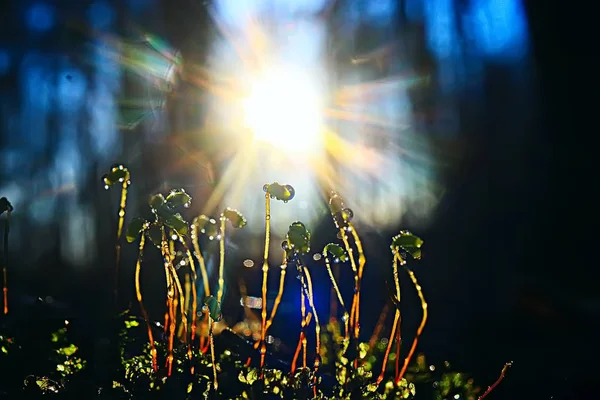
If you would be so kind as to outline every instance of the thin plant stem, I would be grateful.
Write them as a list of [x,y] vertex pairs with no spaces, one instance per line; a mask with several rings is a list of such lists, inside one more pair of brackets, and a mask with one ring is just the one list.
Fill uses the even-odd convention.
[[220,226],[219,259],[219,276],[218,283],[217,300],[220,304],[223,294],[224,282],[224,274],[225,252],[225,240],[226,218],[221,214],[220,222]]
[[[273,323],[276,314],[281,301],[284,289],[285,280],[287,264],[286,257],[284,252],[283,262],[282,262],[280,275],[279,286],[278,292],[272,309],[269,318],[266,323],[265,330],[265,335]],[[256,341],[254,345],[255,350],[259,348],[260,342]]]
[[352,234],[357,251],[359,255],[359,261],[358,272],[356,282],[356,291],[355,296],[356,300],[355,313],[355,319],[354,326],[355,338],[358,339],[360,332],[360,323],[359,319],[360,313],[360,292],[362,279],[364,268],[366,261],[363,250],[362,243],[354,226],[350,223],[348,223],[348,227]]
[[[402,317],[400,311],[397,306],[396,312],[398,316],[398,324],[397,329],[395,333],[396,347],[395,374],[395,381],[398,382],[401,380],[399,369],[399,363],[402,340],[401,331]],[[399,254],[400,253],[394,252],[394,267],[393,272],[394,282],[396,293],[395,292],[396,300],[399,303],[401,300],[401,293],[400,288],[399,277],[398,264],[403,265],[406,263]],[[391,342],[391,336],[390,339]]]
[[[330,301],[330,321],[336,321],[337,319],[337,312],[338,314],[337,307],[338,304],[337,299],[337,294],[334,288],[332,286],[331,290]],[[333,271],[332,275],[336,281],[339,277],[339,264],[334,264]]]
[[[205,354],[208,350],[210,345],[210,341],[206,341],[206,343],[204,343],[204,336],[201,336],[201,344],[200,349],[201,353]],[[209,314],[208,310],[204,310],[206,311],[203,311],[203,320],[208,331],[210,327],[209,326],[209,322],[208,317],[209,319]]]
[[[199,245],[198,228],[197,223],[193,223],[191,227],[191,236],[193,248],[198,261],[203,282],[204,290],[204,296],[211,296],[210,287],[207,270],[204,258],[201,250]],[[200,348],[201,352],[204,348],[205,337],[203,332],[207,322],[204,318],[201,321]]]
[[262,287],[261,332],[260,343],[261,341],[260,358],[260,369],[263,370],[266,351],[265,337],[266,331],[267,309],[267,283],[269,266],[268,261],[270,241],[270,197],[269,193],[265,193],[265,244],[263,258],[263,263],[262,272],[263,270]]
[[176,325],[176,310],[174,307],[174,300],[177,295],[177,286],[173,283],[175,283],[171,273],[171,253],[170,244],[167,240],[164,227],[161,228],[162,234],[162,242],[161,246],[167,286],[167,307],[168,317],[166,320],[166,329],[168,324],[168,353],[166,361],[168,372],[168,376],[170,376],[172,371],[172,365],[174,357],[173,352],[173,348]]
[[277,295],[275,299],[274,305],[269,318],[266,324],[265,332],[268,332],[268,330],[273,323],[274,318],[276,314],[281,301],[284,290],[285,278],[286,274],[287,262],[285,253],[284,251],[283,259],[281,267],[280,276],[279,287]]
[[385,305],[381,313],[368,343],[368,345],[369,349],[373,349],[377,341],[382,330],[388,315],[389,311],[389,304],[385,304]]
[[306,368],[306,340],[304,330],[308,324],[308,319],[306,315],[306,301],[304,295],[304,288],[302,285],[300,288],[300,317],[302,318],[300,322],[300,339],[298,339],[298,345],[294,354],[294,358],[292,361],[292,367],[291,372],[293,375],[296,370],[296,363],[300,354],[300,347],[303,346],[304,350],[303,360],[304,359],[303,367]]
[[[394,339],[396,335],[396,331],[400,318],[400,312],[398,308],[396,308],[394,318],[390,335],[384,356],[381,371],[376,383],[378,386],[384,378],[388,359]],[[400,301],[400,287],[398,275],[398,261],[404,262],[396,252],[393,259],[393,269],[394,285],[395,283],[397,301]]]
[[393,342],[394,334],[396,330],[399,318],[399,313],[400,312],[396,311],[393,322],[391,331],[386,350],[384,356],[380,375],[377,379],[376,384],[379,385],[384,377],[388,359]]
[[344,323],[345,331],[344,340],[346,343],[349,339],[349,316],[345,306],[344,301],[331,268],[331,264],[326,250],[323,254],[327,270],[332,283],[333,289],[337,295],[337,299],[339,302],[343,310],[343,315],[342,319]]
[[[192,290],[192,282],[194,282],[191,276],[191,271],[190,274],[185,274],[185,281],[184,285],[185,291],[185,300],[186,298],[185,309],[186,311],[190,309],[190,303],[192,296],[191,294]],[[187,336],[186,339],[188,349],[187,353],[188,359],[191,363],[193,359],[192,344],[193,346],[193,336],[188,343],[187,340]],[[184,325],[183,322],[180,326],[180,331],[177,333],[180,337],[186,332],[182,330]],[[190,373],[193,374],[194,372],[194,366],[190,365]],[[193,325],[195,324],[195,320],[192,324]],[[193,332],[192,336],[195,334]]]
[[210,296],[211,292],[210,291],[210,287],[209,283],[207,270],[204,258],[199,245],[198,228],[196,224],[192,224],[191,229],[191,236],[194,250],[195,254],[198,259],[201,275],[203,280],[204,290],[205,291],[204,296]]
[[[169,267],[175,284],[177,289],[177,294],[178,304],[180,308],[181,320],[180,325],[183,329],[183,342],[187,344],[187,333],[188,327],[186,301],[186,296],[180,281],[177,271],[174,266],[173,263],[176,252],[175,251],[175,240],[170,240],[170,260]],[[175,230],[171,230],[171,238],[175,238],[179,241],[179,234]]]
[[120,207],[118,215],[119,219],[118,222],[117,235],[115,245],[115,251],[116,255],[114,285],[113,293],[114,297],[114,301],[115,307],[118,307],[118,293],[119,285],[120,263],[121,248],[120,241],[123,229],[124,224],[124,220],[126,209],[126,205],[128,188],[130,177],[129,171],[125,168],[126,176],[123,181],[122,185],[120,201]]
[[311,276],[306,266],[303,266],[303,270],[306,280],[308,291],[308,299],[315,321],[316,346],[315,367],[315,372],[320,365],[320,332],[321,328],[313,297],[313,289]]
[[403,366],[397,378],[396,377],[396,382],[399,382],[402,378],[408,367],[410,360],[415,352],[419,337],[420,337],[426,324],[427,319],[428,315],[428,306],[424,297],[421,286],[419,285],[414,272],[405,266],[405,269],[409,275],[417,291],[422,306],[423,314],[421,322],[417,330],[417,332]]
[[[197,329],[197,287],[196,289],[197,274],[196,270],[193,256],[189,248],[185,242],[183,237],[178,233],[177,233],[179,240],[183,245],[186,252],[186,255],[189,263],[191,275],[191,294],[192,298],[191,303],[192,312],[191,331],[191,340],[194,341]],[[190,309],[187,305],[185,309]]]
[[165,263],[165,272],[167,275],[168,288],[167,299],[167,307],[168,317],[167,321],[168,329],[168,353],[166,361],[166,364],[168,371],[167,375],[170,376],[172,369],[172,364],[174,359],[173,350],[174,340],[175,322],[175,308],[176,288],[172,281],[172,277],[170,277],[170,271],[166,262]]
[[170,308],[169,336],[168,345],[167,368],[167,376],[171,377],[174,358],[174,350],[173,352],[175,336],[176,328],[176,318],[178,302],[177,289],[174,290],[175,294],[173,300],[170,305],[171,309]]
[[505,375],[509,367],[511,367],[513,363],[509,362],[504,365],[504,366],[501,371],[499,378],[490,386],[488,388],[479,398],[478,396],[478,400],[482,400],[492,392],[501,382],[505,377]]
[[397,328],[395,335],[396,348],[395,355],[396,355],[395,362],[395,379],[397,382],[401,381],[397,378],[399,377],[399,372],[400,368],[399,365],[401,346],[402,339],[401,336],[401,327],[402,321],[401,316],[400,316]]
[[11,209],[6,209],[6,215],[4,231],[3,242],[2,272],[3,278],[3,314],[7,315],[9,311],[8,298],[8,273],[7,269],[8,259],[8,245],[10,226],[10,219]]
[[[300,352],[304,338],[304,332],[303,329],[300,333],[300,337],[295,351],[291,366],[291,374],[293,375],[296,369],[297,361],[299,357]],[[304,319],[303,318],[302,323],[304,323]]]
[[208,314],[209,330],[209,336],[210,348],[211,358],[213,373],[213,388],[216,393],[218,386],[218,382],[216,362],[214,343],[214,335],[213,331],[214,323],[211,316]]
[[152,365],[154,372],[158,372],[157,357],[157,353],[154,342],[152,331],[152,329],[147,311],[143,303],[143,299],[141,290],[140,279],[140,274],[144,248],[145,244],[145,235],[142,231],[139,247],[138,257],[137,259],[135,271],[135,285],[136,295],[141,311],[143,317],[146,325],[148,337],[151,349]]
[[308,268],[305,265],[303,268],[306,278],[306,282],[308,287],[308,294],[309,304],[311,308],[315,318],[316,349],[314,364],[314,372],[315,372],[313,384],[313,394],[316,399],[317,395],[317,386],[318,384],[316,372],[317,372],[320,366],[321,361],[320,352],[320,325],[318,315],[314,303],[312,281]]
[[177,272],[173,266],[174,265],[170,265],[171,271],[177,290],[177,296],[180,307],[179,311],[181,315],[182,324],[184,327],[184,337],[186,338],[185,342],[187,342],[187,319],[185,303],[185,295],[179,278]]
[[350,316],[350,325],[356,337],[355,327],[354,324],[355,320],[356,304],[356,290],[358,283],[358,271],[355,258],[354,259],[353,249],[350,244],[344,227],[339,228],[341,238],[351,263],[352,270],[354,274],[355,286],[355,291],[353,297]]
[[303,368],[306,368],[306,340],[304,331],[306,326],[310,323],[310,312],[307,316],[306,309],[304,288],[304,284],[300,287],[301,301],[301,329],[299,341],[297,347],[292,363],[291,373],[293,374],[295,371],[298,357],[299,357],[300,349],[302,346],[303,350]]

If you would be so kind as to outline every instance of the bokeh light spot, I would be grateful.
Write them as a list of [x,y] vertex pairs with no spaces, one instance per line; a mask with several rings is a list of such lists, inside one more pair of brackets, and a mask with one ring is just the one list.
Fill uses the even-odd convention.
[[50,6],[44,3],[36,3],[30,7],[27,11],[26,16],[26,23],[28,27],[32,30],[40,32],[44,32],[50,30],[54,26],[55,22],[55,13],[54,9]]
[[90,6],[88,10],[88,17],[90,21],[92,26],[97,29],[105,29],[110,28],[115,19],[115,11],[110,5],[103,1],[97,1]]

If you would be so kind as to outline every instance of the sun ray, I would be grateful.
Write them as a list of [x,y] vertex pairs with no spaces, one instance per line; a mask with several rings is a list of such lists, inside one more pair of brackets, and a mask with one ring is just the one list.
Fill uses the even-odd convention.
[[223,174],[218,184],[212,192],[204,207],[202,214],[209,215],[217,209],[222,200],[223,195],[244,167],[245,156],[241,151],[235,155],[233,160],[228,166],[226,170]]

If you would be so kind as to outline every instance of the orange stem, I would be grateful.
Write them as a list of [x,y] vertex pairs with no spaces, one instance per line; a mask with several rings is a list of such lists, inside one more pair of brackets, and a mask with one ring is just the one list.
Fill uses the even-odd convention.
[[140,306],[141,312],[146,324],[149,341],[151,348],[152,365],[154,372],[158,372],[157,359],[157,354],[154,342],[151,325],[149,319],[148,313],[144,306],[143,301],[141,290],[140,279],[141,264],[145,242],[145,232],[142,232],[139,248],[138,258],[136,263],[135,276],[135,286],[137,299]]
[[400,314],[398,310],[396,310],[392,327],[386,350],[384,356],[382,365],[381,372],[376,382],[377,385],[379,385],[383,379],[385,374],[388,359],[391,348],[393,343],[394,333],[396,331],[398,322],[399,320]]
[[[269,266],[268,263],[269,248],[270,242],[270,198],[269,193],[265,193],[265,244],[263,258],[263,265],[262,269],[263,273],[262,284],[262,289],[261,332],[260,342],[264,346],[266,330],[267,312],[267,283]],[[260,365],[261,371],[264,366],[265,352],[261,347],[261,360]]]
[[424,297],[421,286],[418,283],[415,275],[413,271],[405,267],[405,268],[411,279],[416,289],[421,302],[423,313],[422,319],[420,324],[417,330],[417,333],[413,341],[412,345],[406,358],[403,366],[398,377],[396,378],[396,382],[399,382],[402,378],[407,369],[409,363],[415,351],[418,341],[418,340],[421,335],[426,323],[428,315],[428,306]]
[[293,375],[296,369],[297,361],[300,353],[301,347],[304,337],[304,333],[302,330],[300,333],[300,337],[295,351],[291,366],[291,374]]
[[5,227],[3,241],[3,252],[2,250],[3,257],[2,261],[3,285],[3,311],[4,315],[7,315],[9,311],[8,300],[8,275],[7,271],[8,247],[8,239],[10,227],[9,222],[11,212],[9,208],[6,213]]
[[479,400],[483,400],[491,391],[495,389],[495,387],[499,385],[504,378],[508,368],[512,366],[512,362],[507,362],[504,366],[498,379],[490,386],[488,388],[478,399]]

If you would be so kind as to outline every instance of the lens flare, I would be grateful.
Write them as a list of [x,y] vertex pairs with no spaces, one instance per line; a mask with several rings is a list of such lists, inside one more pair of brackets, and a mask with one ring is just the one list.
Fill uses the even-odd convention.
[[322,121],[320,101],[321,97],[314,83],[307,74],[297,68],[287,66],[268,70],[265,75],[251,83],[250,95],[244,101],[245,124],[253,133],[253,139],[271,144],[277,149],[295,153],[311,150],[319,143],[322,125]]

